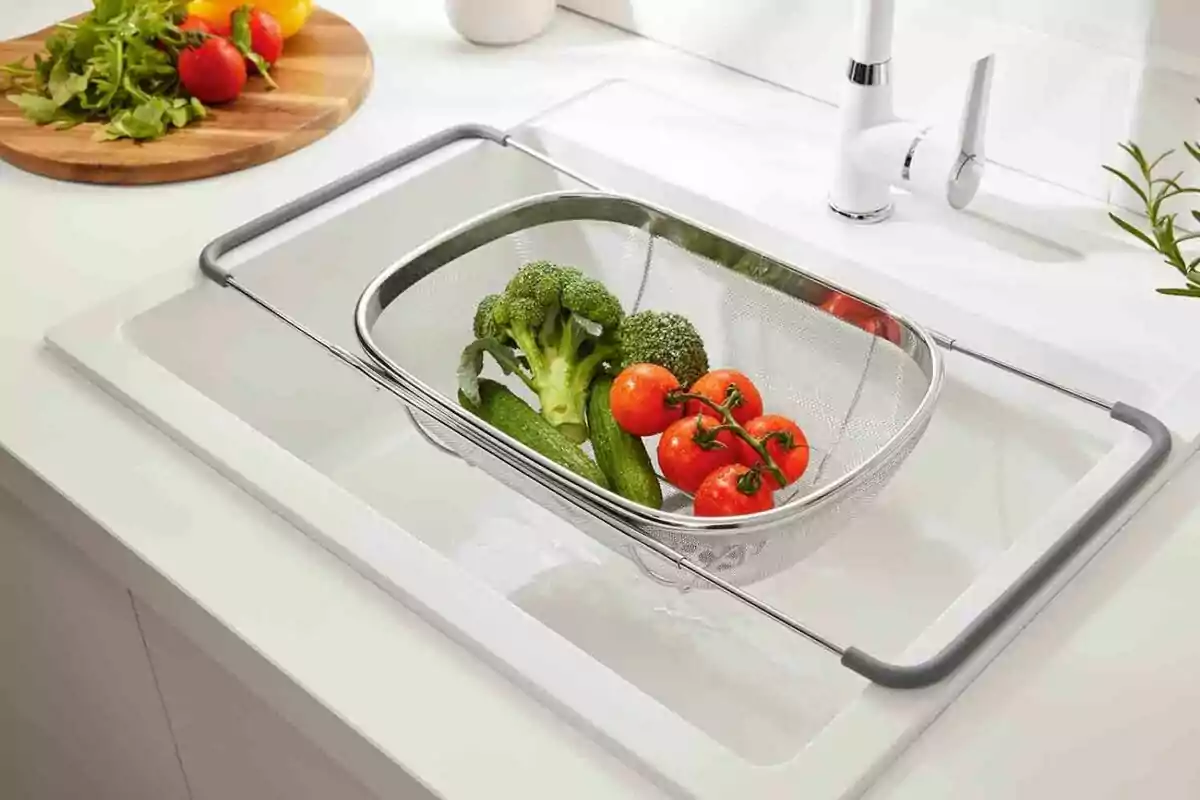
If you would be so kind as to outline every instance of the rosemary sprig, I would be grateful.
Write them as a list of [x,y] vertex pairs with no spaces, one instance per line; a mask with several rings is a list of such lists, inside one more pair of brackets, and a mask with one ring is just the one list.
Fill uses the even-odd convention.
[[[1175,296],[1200,297],[1200,256],[1188,260],[1179,247],[1186,242],[1200,237],[1200,233],[1185,232],[1177,228],[1178,213],[1163,213],[1163,204],[1172,198],[1188,194],[1200,194],[1200,187],[1181,185],[1182,172],[1169,177],[1156,174],[1163,161],[1176,151],[1170,150],[1149,161],[1137,143],[1130,142],[1119,145],[1138,168],[1136,179],[1109,164],[1102,167],[1124,182],[1143,203],[1150,228],[1148,232],[1133,223],[1110,211],[1109,216],[1118,226],[1162,256],[1167,264],[1176,269],[1187,280],[1184,287],[1158,288],[1158,293]],[[1184,147],[1191,157],[1200,164],[1200,143],[1185,142]],[[1192,210],[1191,217],[1200,224],[1200,211]]]

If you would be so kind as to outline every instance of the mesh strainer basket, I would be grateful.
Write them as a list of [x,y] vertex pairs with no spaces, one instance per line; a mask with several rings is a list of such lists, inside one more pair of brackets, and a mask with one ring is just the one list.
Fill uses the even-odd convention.
[[[601,510],[734,585],[754,582],[790,566],[827,540],[886,484],[925,431],[941,385],[942,369],[939,351],[924,330],[868,301],[844,295],[828,309],[850,308],[861,327],[822,309],[822,303],[840,292],[795,268],[645,202],[600,192],[553,192],[510,203],[462,225],[394,264],[368,285],[357,307],[356,326],[363,348],[401,387],[469,424],[463,436],[419,417],[426,432],[462,457],[545,502],[545,493],[528,473],[536,470],[550,489],[569,490],[586,501],[583,507],[552,503],[576,524],[638,559],[656,578],[683,586],[711,584],[667,563],[646,563],[635,544],[610,536],[610,525],[586,510]],[[576,267],[610,287],[628,310],[649,309],[679,312],[693,321],[705,339],[712,364],[745,371],[758,385],[769,411],[792,417],[804,430],[810,446],[810,466],[801,480],[778,493],[773,510],[738,517],[701,518],[690,515],[691,499],[664,483],[665,507],[660,510],[633,503],[550,462],[458,407],[456,366],[424,345],[430,340],[471,342],[474,307],[484,295],[501,291],[518,267],[538,259]],[[495,370],[494,377],[537,404],[522,383]],[[535,462],[522,470],[518,453]]]

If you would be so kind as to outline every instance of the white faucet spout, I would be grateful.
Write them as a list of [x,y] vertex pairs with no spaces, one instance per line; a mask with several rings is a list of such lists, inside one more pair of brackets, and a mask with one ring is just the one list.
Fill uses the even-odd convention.
[[851,59],[863,64],[876,64],[888,62],[892,56],[892,46],[895,0],[855,0],[854,29],[852,40]]
[[859,222],[876,222],[887,218],[892,211],[891,189],[897,185],[918,194],[936,196],[958,210],[970,202],[979,186],[983,168],[983,135],[992,71],[991,56],[975,65],[958,136],[950,139],[930,133],[929,127],[896,119],[893,109],[891,80],[895,0],[854,0],[855,17],[845,91],[842,102],[837,164],[829,199],[830,207],[845,218]]

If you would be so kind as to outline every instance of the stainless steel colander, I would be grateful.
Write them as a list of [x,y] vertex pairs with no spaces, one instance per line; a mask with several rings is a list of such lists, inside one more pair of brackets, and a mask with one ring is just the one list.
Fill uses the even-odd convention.
[[[600,192],[554,192],[519,200],[471,220],[396,262],[367,286],[356,308],[356,330],[365,351],[402,387],[469,425],[464,436],[423,420],[427,432],[449,449],[519,489],[547,500],[515,459],[517,451],[534,458],[534,466],[555,488],[579,491],[587,509],[601,509],[735,585],[754,582],[789,567],[827,540],[884,486],[919,440],[933,412],[942,380],[941,356],[931,337],[918,326],[860,298],[841,302],[874,320],[871,333],[822,309],[822,302],[843,290],[646,202]],[[690,515],[690,500],[664,483],[665,511],[642,506],[598,487],[541,457],[458,407],[455,364],[445,362],[444,348],[429,348],[428,341],[469,343],[475,306],[484,295],[501,290],[521,264],[542,259],[576,267],[607,284],[629,310],[641,308],[679,312],[694,321],[704,337],[712,363],[746,372],[760,388],[768,410],[796,419],[811,447],[810,466],[801,481],[779,493],[773,510],[739,517],[701,518]],[[571,521],[627,552],[632,544],[612,539],[610,526],[573,506],[566,510]],[[658,579],[687,586],[712,584],[668,563],[648,565]],[[500,448],[499,460],[480,446],[486,441]],[[519,380],[505,382],[534,401]]]

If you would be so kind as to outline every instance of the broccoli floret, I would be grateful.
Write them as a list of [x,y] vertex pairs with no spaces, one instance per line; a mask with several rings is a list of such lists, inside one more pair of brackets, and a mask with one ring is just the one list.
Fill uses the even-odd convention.
[[604,364],[615,361],[619,352],[617,333],[624,314],[619,301],[601,282],[588,277],[576,269],[541,261],[524,265],[509,282],[503,294],[484,297],[477,309],[473,327],[477,338],[493,338],[516,347],[519,359],[517,375],[539,396],[542,415],[570,439],[581,443],[589,438],[584,412],[589,386]]
[[703,340],[694,326],[686,317],[671,312],[643,311],[625,318],[619,329],[620,363],[622,368],[638,363],[650,363],[659,365],[670,371],[684,387],[689,387],[709,370],[709,363]]
[[567,271],[547,261],[540,261],[527,264],[518,271],[507,285],[504,294],[507,298],[527,298],[534,301],[541,306],[549,306],[558,302],[561,293],[562,283]]
[[582,275],[566,276],[562,286],[561,302],[563,307],[571,312],[599,325],[606,329],[616,329],[625,315],[619,300],[599,281]]
[[475,314],[473,328],[476,339],[489,338],[501,338],[505,336],[503,330],[495,323],[494,316],[495,309],[502,296],[497,294],[492,294],[485,297],[480,301]]

